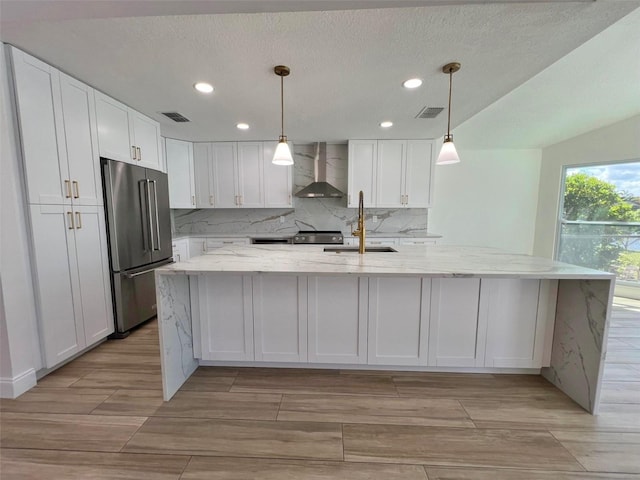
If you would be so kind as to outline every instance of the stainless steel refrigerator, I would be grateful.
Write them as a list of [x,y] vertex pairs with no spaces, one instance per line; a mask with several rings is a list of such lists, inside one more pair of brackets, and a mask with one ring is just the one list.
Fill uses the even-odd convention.
[[101,158],[109,247],[116,334],[125,334],[132,328],[155,316],[157,312],[155,286],[154,269],[158,267],[172,262],[170,212],[167,174],[118,161]]

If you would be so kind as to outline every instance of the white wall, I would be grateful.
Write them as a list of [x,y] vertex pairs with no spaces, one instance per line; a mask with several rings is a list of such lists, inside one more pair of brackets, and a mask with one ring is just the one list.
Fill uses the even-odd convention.
[[474,150],[457,147],[462,163],[451,165],[436,166],[433,208],[429,212],[429,232],[443,235],[442,244],[493,247],[516,253],[532,254],[536,217],[541,151],[536,149],[518,150]]
[[640,159],[640,116],[636,116],[629,119],[578,136],[543,149],[534,247],[534,255],[553,258],[555,246],[563,167],[569,165],[578,165]]
[[0,360],[0,397],[14,397],[36,384],[35,371],[41,368],[41,364],[34,296],[29,259],[27,231],[24,204],[23,183],[21,178],[17,139],[8,79],[8,59],[5,55],[4,44],[0,44],[0,173],[0,256],[0,347],[3,351]]

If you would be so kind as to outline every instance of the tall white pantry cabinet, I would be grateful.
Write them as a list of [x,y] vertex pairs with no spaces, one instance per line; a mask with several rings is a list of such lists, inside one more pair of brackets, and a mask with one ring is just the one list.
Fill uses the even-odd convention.
[[98,145],[97,124],[93,89],[17,49],[10,47],[13,69],[15,93],[30,221],[33,274],[44,366],[50,368],[97,342],[114,331]]

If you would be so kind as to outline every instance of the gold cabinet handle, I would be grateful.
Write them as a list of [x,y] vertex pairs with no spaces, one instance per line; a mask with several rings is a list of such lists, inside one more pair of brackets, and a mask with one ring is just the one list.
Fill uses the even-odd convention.
[[132,158],[133,160],[137,160],[137,156],[136,147],[134,146],[130,147],[132,148]]
[[235,204],[238,205],[239,205],[238,198],[237,194],[234,198],[235,198]]
[[239,196],[239,204],[240,206],[243,205],[243,196]]
[[71,193],[71,185],[69,180],[64,180],[65,187],[66,191],[66,195],[65,198],[71,198],[72,194]]
[[79,212],[75,212],[76,218],[76,227],[77,229],[81,229],[82,228],[81,213]]
[[141,149],[140,147],[136,147],[137,153],[138,161],[141,161],[142,160],[141,155]]
[[192,205],[195,205],[196,204],[195,200],[195,196],[193,194],[192,197]]
[[213,195],[210,195],[209,197],[210,205],[213,206],[214,204],[214,199]]
[[405,203],[407,206],[409,202],[408,199],[408,195],[405,195]]
[[77,199],[78,197],[79,199],[79,182],[77,181],[72,181],[74,193],[73,197]]
[[71,230],[75,228],[73,216],[72,212],[67,212],[68,220],[68,225],[69,223],[68,229],[70,229]]

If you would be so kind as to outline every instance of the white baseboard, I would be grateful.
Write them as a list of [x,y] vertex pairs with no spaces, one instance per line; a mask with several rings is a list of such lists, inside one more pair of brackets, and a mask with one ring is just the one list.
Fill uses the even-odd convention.
[[0,398],[8,398],[12,399],[16,398],[36,385],[37,382],[35,369],[32,368],[12,378],[0,377]]

